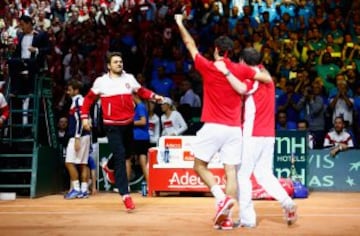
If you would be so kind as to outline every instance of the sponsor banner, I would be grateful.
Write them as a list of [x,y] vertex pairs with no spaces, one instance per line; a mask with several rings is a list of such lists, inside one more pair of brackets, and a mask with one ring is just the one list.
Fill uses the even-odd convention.
[[[157,159],[159,150],[158,148],[150,148],[148,153],[149,161],[149,182],[148,186],[149,190],[149,196],[153,196],[157,192],[163,191],[188,192],[209,192],[208,188],[202,181],[192,168],[193,164],[192,162],[184,161],[181,163],[158,163]],[[223,169],[221,165],[220,168],[212,166],[208,166],[213,173],[218,184],[223,188],[225,187],[225,177]]]
[[307,133],[304,131],[277,131],[276,136],[274,152],[274,174],[278,179],[283,178],[290,178],[300,180],[302,184],[307,185],[307,159],[308,155],[307,138]]
[[334,158],[329,153],[329,149],[323,149],[321,150],[312,150],[309,152],[308,169],[308,186],[310,190],[323,191],[337,191],[360,192],[360,150],[349,150],[338,153]]
[[[207,186],[202,182],[200,178],[192,169],[188,168],[168,168],[166,169],[155,169],[151,172],[150,176],[156,176],[156,178],[150,179],[149,192],[158,191],[191,191],[208,192],[209,190]],[[213,173],[218,184],[224,189],[225,183],[225,177],[223,169],[211,169],[212,173]]]

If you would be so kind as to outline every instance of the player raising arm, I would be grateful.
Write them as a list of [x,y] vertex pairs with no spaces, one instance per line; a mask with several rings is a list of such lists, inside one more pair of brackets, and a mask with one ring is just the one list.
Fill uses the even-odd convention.
[[[217,205],[217,209],[214,220],[214,226],[224,228],[232,225],[229,213],[235,202],[237,185],[236,176],[236,170],[235,166],[240,163],[242,139],[241,120],[241,116],[242,98],[231,86],[226,79],[227,74],[223,74],[215,67],[214,62],[207,59],[200,54],[193,39],[183,24],[183,15],[177,14],[175,18],[182,39],[193,59],[195,67],[202,77],[204,92],[201,120],[204,124],[202,128],[197,132],[196,138],[192,145],[192,149],[195,155],[194,169],[201,179],[209,188],[216,200]],[[229,72],[242,79],[243,83],[250,83],[253,79],[258,77],[266,81],[270,79],[268,75],[261,72],[257,72],[245,64],[233,63],[227,56],[233,51],[233,43],[231,39],[225,36],[219,36],[214,43],[215,49],[213,54],[215,61],[223,61],[229,69]],[[216,152],[219,152],[221,160],[224,166],[226,177],[226,195],[216,181],[212,173],[208,168],[209,163]]]

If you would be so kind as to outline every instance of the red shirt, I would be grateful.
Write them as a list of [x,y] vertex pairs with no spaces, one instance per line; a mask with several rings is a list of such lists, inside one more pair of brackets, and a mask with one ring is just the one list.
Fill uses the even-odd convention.
[[244,137],[254,136],[269,137],[275,137],[275,90],[273,82],[269,83],[264,83],[254,82],[253,87],[250,87],[249,95],[246,96],[245,101],[244,123],[243,132]]
[[[202,122],[221,124],[231,126],[241,126],[241,120],[242,98],[231,86],[222,72],[221,72],[214,66],[214,62],[208,60],[200,54],[198,53],[195,58],[195,67],[201,75],[203,80],[203,90],[204,94],[203,99],[203,105],[201,119]],[[227,57],[224,61],[228,68],[237,78],[241,78],[243,80],[251,79],[255,76],[255,71],[246,65],[231,62]]]

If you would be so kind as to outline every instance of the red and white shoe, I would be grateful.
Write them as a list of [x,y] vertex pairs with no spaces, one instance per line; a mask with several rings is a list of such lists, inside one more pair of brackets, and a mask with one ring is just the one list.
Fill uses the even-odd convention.
[[134,204],[132,199],[130,195],[126,195],[123,197],[123,201],[127,212],[130,212],[134,210],[135,208],[135,204]]
[[220,201],[217,206],[218,207],[214,220],[214,225],[219,225],[226,219],[227,219],[231,209],[234,205],[235,204],[235,200],[229,196],[226,196],[224,200]]
[[284,218],[287,222],[288,225],[291,225],[295,223],[298,217],[297,214],[297,206],[295,204],[291,204],[291,205],[283,207],[284,214]]
[[234,223],[232,219],[231,218],[227,218],[220,223],[221,224],[215,225],[214,224],[214,228],[220,230],[231,230],[235,228],[234,225]]

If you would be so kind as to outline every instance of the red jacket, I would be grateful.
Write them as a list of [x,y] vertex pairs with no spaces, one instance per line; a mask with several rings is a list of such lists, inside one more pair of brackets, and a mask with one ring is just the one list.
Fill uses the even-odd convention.
[[81,112],[81,118],[86,120],[89,116],[89,111],[91,106],[98,96],[100,96],[101,104],[103,115],[103,120],[105,125],[126,125],[133,122],[134,110],[133,93],[137,93],[142,99],[149,99],[155,96],[153,92],[141,86],[136,80],[133,75],[123,72],[120,77],[112,77],[111,79],[108,73],[96,79],[90,91],[85,97]]

